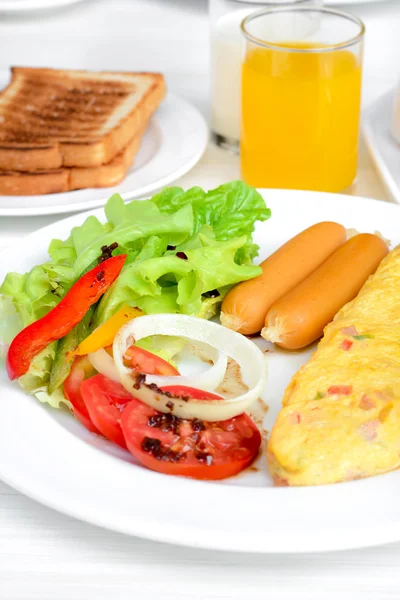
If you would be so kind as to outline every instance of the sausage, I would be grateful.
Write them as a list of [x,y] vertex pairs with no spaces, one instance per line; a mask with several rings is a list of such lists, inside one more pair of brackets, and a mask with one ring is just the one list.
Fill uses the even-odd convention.
[[368,278],[377,268],[382,260],[388,253],[388,248],[385,242],[378,236],[371,234],[359,234],[349,240],[339,248],[318,268],[309,276],[271,306],[266,316],[265,327],[261,333],[262,337],[286,349],[295,350],[302,348],[313,342],[321,336],[324,328],[333,318],[339,309],[356,296]]
[[246,335],[257,333],[262,329],[268,309],[279,298],[285,294],[309,275],[341,245],[346,241],[346,230],[342,225],[332,222],[321,222],[310,227],[300,233],[286,243],[260,264],[263,273],[258,277],[236,285],[226,296],[223,302],[220,318],[222,325]]

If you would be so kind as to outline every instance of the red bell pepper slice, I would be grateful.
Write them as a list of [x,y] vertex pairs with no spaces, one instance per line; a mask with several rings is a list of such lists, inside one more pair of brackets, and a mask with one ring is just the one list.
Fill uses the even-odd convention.
[[28,371],[32,359],[50,343],[63,337],[81,320],[92,305],[97,302],[118,276],[127,258],[127,254],[121,254],[110,258],[101,263],[85,274],[74,284],[59,304],[43,317],[22,330],[13,340],[8,351],[6,365],[9,378],[13,379],[21,377]]

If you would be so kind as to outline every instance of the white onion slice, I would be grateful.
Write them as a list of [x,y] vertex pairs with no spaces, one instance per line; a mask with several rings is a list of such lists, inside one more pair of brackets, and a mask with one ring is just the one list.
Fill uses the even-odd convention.
[[[146,383],[154,383],[159,387],[163,387],[173,385],[180,385],[199,388],[208,391],[213,391],[222,381],[226,372],[227,362],[227,356],[214,348],[210,347],[208,354],[211,360],[215,361],[213,365],[200,374],[184,376],[168,376],[146,375]],[[118,382],[122,381],[113,359],[103,348],[88,354],[89,361],[96,370],[110,379]]]
[[[245,412],[261,394],[267,382],[267,368],[265,355],[255,344],[240,334],[213,322],[185,315],[159,314],[138,317],[125,325],[118,333],[114,340],[113,351],[115,365],[119,373],[122,385],[137,398],[159,411],[166,413],[170,412],[179,417],[189,419],[196,418],[209,421],[219,421],[229,419]],[[190,399],[186,401],[178,397],[169,398],[159,390],[151,389],[147,383],[147,375],[144,381],[136,380],[133,370],[124,366],[124,355],[128,347],[137,341],[152,335],[167,335],[181,337],[205,343],[230,356],[237,362],[245,374],[249,390],[235,398],[203,401]]]
[[190,375],[172,376],[146,375],[146,383],[154,383],[159,387],[174,385],[180,385],[193,387],[208,391],[213,391],[223,381],[226,370],[228,358],[226,354],[210,346],[208,353],[209,358],[213,361],[213,365],[208,368],[202,373]]
[[103,348],[102,348],[92,353],[88,353],[88,358],[92,365],[97,371],[113,381],[120,382],[121,380],[120,376],[113,359]]

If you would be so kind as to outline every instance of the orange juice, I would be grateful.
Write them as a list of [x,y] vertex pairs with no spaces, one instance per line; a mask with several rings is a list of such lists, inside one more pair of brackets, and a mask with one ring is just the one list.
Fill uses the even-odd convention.
[[[291,188],[338,192],[349,186],[355,178],[357,165],[361,83],[361,66],[359,60],[350,49],[324,51],[322,46],[300,44],[281,44],[280,49],[254,48],[248,51],[242,69],[242,107],[241,160],[242,178],[247,182],[258,187]],[[284,47],[299,51],[285,51]]]

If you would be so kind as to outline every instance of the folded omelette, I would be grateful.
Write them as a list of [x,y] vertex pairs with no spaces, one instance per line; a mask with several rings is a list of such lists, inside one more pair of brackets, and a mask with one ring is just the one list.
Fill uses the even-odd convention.
[[318,485],[351,480],[391,471],[400,466],[400,246],[384,259],[376,273],[370,277],[356,298],[341,309],[331,323],[325,328],[324,335],[310,361],[300,369],[290,382],[283,399],[283,407],[272,430],[267,450],[268,464],[276,485]]

